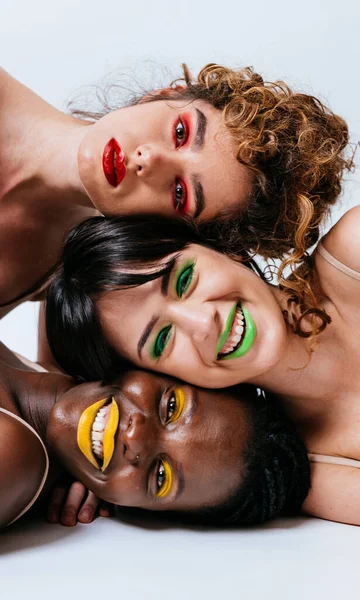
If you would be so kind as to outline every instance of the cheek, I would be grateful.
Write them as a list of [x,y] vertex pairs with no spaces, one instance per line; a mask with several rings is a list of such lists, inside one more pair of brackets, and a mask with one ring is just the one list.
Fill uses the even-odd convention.
[[115,505],[131,507],[139,507],[144,505],[145,486],[143,482],[138,468],[129,466],[124,468],[119,472],[109,475],[109,477],[101,486],[99,490],[99,497],[104,500]]

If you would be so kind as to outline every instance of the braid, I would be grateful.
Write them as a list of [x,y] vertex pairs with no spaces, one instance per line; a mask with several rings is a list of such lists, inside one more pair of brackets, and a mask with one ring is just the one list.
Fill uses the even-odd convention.
[[264,396],[252,400],[249,404],[250,417],[253,424],[253,437],[245,454],[242,458],[246,466],[246,472],[238,490],[228,501],[221,506],[209,508],[197,515],[198,519],[213,525],[253,525],[263,523],[282,515],[294,515],[299,513],[310,487],[310,468],[306,449],[302,441],[297,437],[294,427],[281,413],[272,402],[268,402]]

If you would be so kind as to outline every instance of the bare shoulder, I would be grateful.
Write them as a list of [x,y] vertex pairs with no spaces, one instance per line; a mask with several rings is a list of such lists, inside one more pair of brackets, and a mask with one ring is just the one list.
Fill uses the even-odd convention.
[[0,509],[0,527],[4,526],[11,521],[31,502],[41,483],[46,467],[46,460],[43,448],[37,437],[22,423],[8,414],[0,412],[0,486],[1,490]]
[[360,469],[352,467],[319,463],[311,463],[311,489],[303,505],[303,511],[309,515],[333,521],[355,525],[360,525]]
[[360,204],[346,212],[327,234],[322,241],[323,246],[332,256],[343,264],[355,271],[360,272]]

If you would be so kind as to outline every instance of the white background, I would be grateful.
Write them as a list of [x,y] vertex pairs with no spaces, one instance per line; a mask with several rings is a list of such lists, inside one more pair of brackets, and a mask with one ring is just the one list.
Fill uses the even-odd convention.
[[[118,74],[125,72],[141,84],[149,85],[159,71],[162,84],[180,73],[180,64],[185,61],[195,74],[206,62],[219,62],[229,66],[253,65],[267,79],[282,79],[301,90],[318,96],[348,121],[354,143],[360,139],[360,98],[359,59],[360,3],[355,0],[304,0],[300,2],[277,0],[238,1],[172,0],[138,0],[134,2],[119,0],[0,0],[0,56],[3,67],[57,107],[62,108],[68,99],[82,91],[82,86],[95,83],[111,71],[114,82]],[[207,598],[359,598],[358,570],[359,529],[312,520],[280,523],[251,532],[211,532],[185,531],[181,528],[151,529],[110,521],[99,521],[91,526],[69,531],[53,526],[20,527],[0,536],[0,589],[10,592],[12,598],[29,597],[45,598],[121,596],[127,598]],[[0,340],[33,359],[36,355],[36,307],[28,304],[20,307],[0,323]],[[359,172],[347,178],[342,200],[333,215],[333,221],[348,207],[360,201]]]

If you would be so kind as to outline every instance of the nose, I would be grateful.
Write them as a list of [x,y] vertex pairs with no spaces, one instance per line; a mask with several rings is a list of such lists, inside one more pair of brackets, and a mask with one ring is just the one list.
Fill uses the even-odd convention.
[[169,320],[184,330],[188,335],[192,337],[195,343],[201,344],[206,341],[209,341],[216,338],[216,334],[218,323],[218,314],[215,306],[213,302],[207,302],[199,304],[188,301],[182,302],[175,302],[169,305],[168,310],[168,314]]
[[169,173],[168,173],[171,163],[165,151],[165,150],[154,144],[144,144],[137,147],[135,151],[130,158],[130,161],[137,176],[143,178],[149,178],[157,174],[165,173],[166,171],[169,177]]
[[132,463],[145,458],[149,446],[153,440],[148,425],[148,420],[141,412],[135,412],[129,418],[127,428],[121,433],[120,438],[124,446],[124,455],[127,460]]

